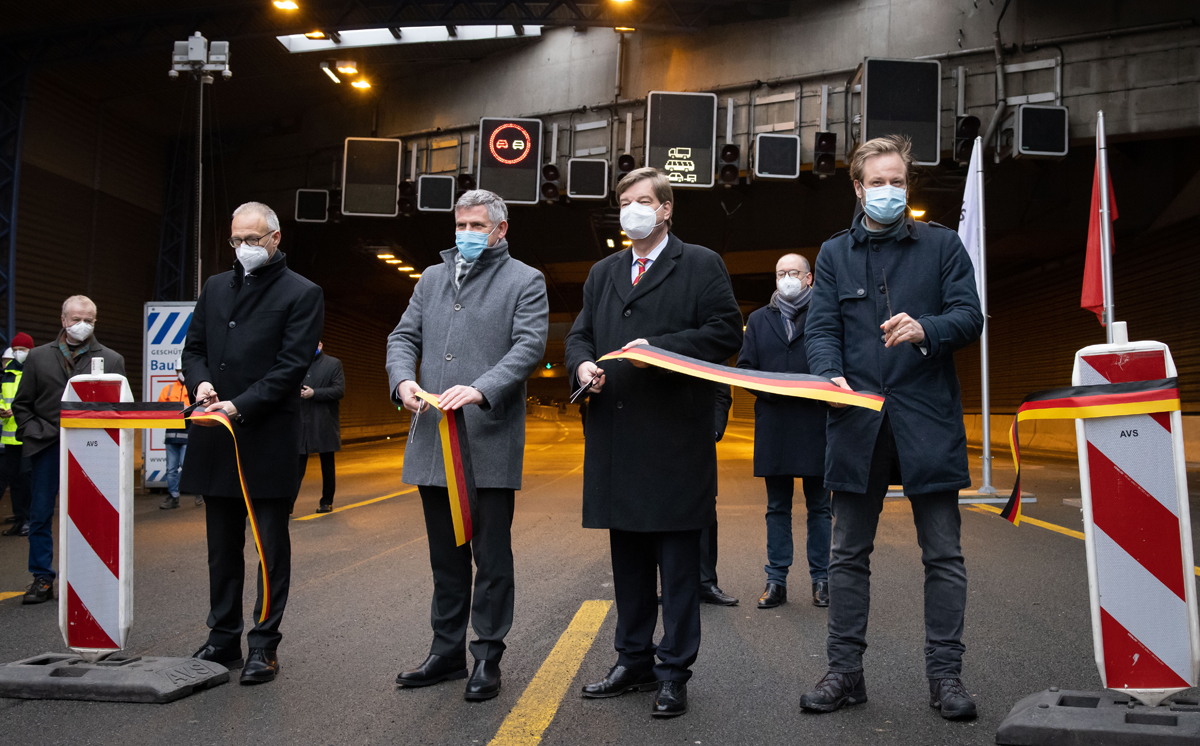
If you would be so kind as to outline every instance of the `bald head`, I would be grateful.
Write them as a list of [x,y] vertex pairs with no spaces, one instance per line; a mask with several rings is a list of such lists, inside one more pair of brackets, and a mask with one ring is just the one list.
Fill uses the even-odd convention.
[[776,268],[776,274],[793,270],[799,270],[803,275],[811,272],[811,268],[807,259],[802,255],[795,253],[789,253],[784,255],[777,261]]

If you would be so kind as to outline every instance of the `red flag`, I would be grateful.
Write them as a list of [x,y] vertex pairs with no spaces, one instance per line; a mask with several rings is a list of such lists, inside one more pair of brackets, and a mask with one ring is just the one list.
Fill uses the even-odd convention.
[[[1094,176],[1085,265],[1080,307],[1094,312],[1103,327],[1104,323],[1104,302],[1102,274],[1101,227],[1100,209],[1101,203],[1099,168],[1099,151]],[[1110,173],[1108,181],[1110,221],[1118,218]]]

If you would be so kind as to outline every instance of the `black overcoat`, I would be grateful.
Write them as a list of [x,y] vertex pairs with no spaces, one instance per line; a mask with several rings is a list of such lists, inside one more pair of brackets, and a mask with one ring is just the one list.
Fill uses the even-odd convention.
[[[603,391],[590,397],[585,435],[583,526],[643,532],[694,530],[710,526],[715,519],[717,481],[714,421],[716,384],[652,367],[641,369],[626,361],[607,361],[601,365],[607,377]],[[631,281],[631,250],[624,250],[595,263],[585,284],[582,309],[566,339],[566,360],[572,387],[577,388],[576,372],[580,363],[593,360],[639,337],[668,351],[720,364],[739,350],[742,333],[741,316],[724,263],[716,253],[700,246],[685,244],[673,235],[635,289]]]
[[302,426],[302,435],[299,450],[300,454],[322,453],[339,451],[341,446],[339,400],[345,396],[345,380],[341,361],[322,352],[313,359],[302,384],[311,387],[315,393],[308,399],[300,399],[299,403]]
[[[753,470],[755,476],[820,476],[824,474],[826,443],[826,408],[815,401],[782,396],[765,392],[753,392],[756,396]],[[752,312],[748,318],[741,352],[737,364],[739,368],[759,371],[810,374],[804,346],[804,327],[809,309],[807,305],[797,316],[794,337],[789,343],[782,317],[777,308],[767,306]]]
[[[287,269],[285,257],[278,251],[271,262],[246,277],[239,262],[232,270],[207,279],[194,311],[181,361],[193,401],[198,384],[209,381],[221,399],[232,401],[244,421],[234,425],[247,489],[252,499],[293,499],[299,487],[296,463],[300,437],[299,390],[322,333],[324,313],[323,294],[319,286]],[[233,442],[224,427],[191,427],[186,465],[181,476],[181,490],[188,493],[241,498]]]
[[[888,416],[898,449],[900,477],[907,495],[956,490],[970,485],[963,415],[953,353],[978,338],[983,324],[972,263],[957,234],[944,226],[907,219],[906,228],[897,239],[869,239],[859,215],[850,230],[839,233],[823,244],[816,260],[814,292],[805,329],[808,360],[813,374],[829,377],[844,376],[852,389],[884,394],[886,402],[881,413],[858,407],[830,408],[827,428],[826,487],[836,491],[865,493],[872,452],[883,417]],[[926,336],[921,347],[907,343],[885,349],[880,326],[889,316],[884,288],[884,274],[893,313],[904,312],[920,322]]]

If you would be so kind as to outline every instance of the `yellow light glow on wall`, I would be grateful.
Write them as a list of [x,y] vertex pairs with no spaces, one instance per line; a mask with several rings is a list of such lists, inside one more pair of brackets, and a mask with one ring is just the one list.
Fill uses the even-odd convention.
[[274,5],[277,9],[291,11],[299,9],[297,3],[292,0],[274,0]]

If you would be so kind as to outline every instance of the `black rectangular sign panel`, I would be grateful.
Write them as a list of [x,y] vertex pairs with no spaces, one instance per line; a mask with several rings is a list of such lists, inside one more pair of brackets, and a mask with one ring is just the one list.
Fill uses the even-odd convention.
[[398,214],[398,187],[400,179],[401,141],[397,139],[363,138],[345,138],[342,195],[342,214],[347,215],[393,217]]
[[328,221],[328,211],[329,191],[324,189],[298,189],[296,193],[295,218],[296,222],[310,222],[323,223]]
[[717,95],[710,93],[649,92],[646,119],[646,164],[666,172],[674,187],[712,187],[715,182]]
[[936,165],[940,159],[941,113],[940,109],[941,87],[940,61],[932,60],[869,59],[865,62],[862,97],[863,141],[890,134],[908,135],[912,142],[912,155],[915,162],[922,165]]
[[576,199],[605,199],[608,195],[609,180],[608,175],[608,161],[604,159],[572,158],[568,160],[567,181],[567,196]]
[[754,170],[755,176],[761,178],[794,179],[800,175],[800,136],[762,133],[757,135],[755,141]]
[[1069,147],[1068,126],[1068,107],[1024,104],[1018,107],[1017,116],[1017,141],[1013,157],[1028,156],[1037,156],[1060,157],[1067,155]]
[[542,121],[537,119],[495,118],[482,118],[480,124],[480,149],[477,188],[493,191],[509,203],[526,204],[536,204],[539,200],[542,133]]
[[418,193],[417,208],[421,211],[454,211],[457,178],[452,175],[429,175],[423,174],[418,177]]

